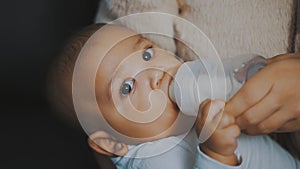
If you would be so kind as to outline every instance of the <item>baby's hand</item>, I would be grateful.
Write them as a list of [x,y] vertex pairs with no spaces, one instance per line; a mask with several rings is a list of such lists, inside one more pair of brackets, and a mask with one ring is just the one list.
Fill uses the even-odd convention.
[[200,105],[197,119],[195,127],[200,141],[200,149],[206,154],[212,158],[221,162],[225,164],[232,165],[237,165],[237,159],[234,153],[237,146],[237,138],[240,134],[240,129],[235,123],[234,117],[228,114],[223,113],[224,108],[225,104],[222,100],[206,100]]

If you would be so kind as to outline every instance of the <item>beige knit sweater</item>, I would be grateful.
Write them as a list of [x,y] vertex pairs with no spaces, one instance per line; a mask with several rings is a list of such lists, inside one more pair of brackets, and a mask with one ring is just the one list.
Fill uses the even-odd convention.
[[[108,22],[116,19],[120,17],[135,13],[144,12],[163,12],[182,17],[194,24],[207,35],[215,47],[221,57],[232,57],[240,54],[249,53],[254,53],[269,57],[283,53],[299,51],[299,29],[297,26],[300,22],[297,22],[297,12],[298,0],[292,0],[212,0],[143,0],[102,0],[99,5],[99,9],[96,18],[96,22]],[[160,20],[160,18],[150,18],[142,24],[136,24],[140,21],[128,22],[123,24],[138,32],[143,27],[154,27],[163,33],[172,34],[184,38],[193,36],[193,30],[183,29],[173,21]],[[167,43],[154,38],[153,41],[164,48],[173,51],[177,50],[178,54],[185,55],[184,51],[174,40],[170,39]],[[157,25],[149,24],[151,19],[155,20]]]

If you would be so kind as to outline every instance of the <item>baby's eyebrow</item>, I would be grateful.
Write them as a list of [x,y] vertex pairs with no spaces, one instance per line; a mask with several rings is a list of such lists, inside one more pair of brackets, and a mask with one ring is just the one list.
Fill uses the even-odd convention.
[[137,40],[134,45],[135,46],[140,44],[144,39],[143,37],[139,36],[138,36]]
[[141,48],[146,49],[153,46],[153,45],[149,40],[144,37],[140,36],[139,35],[136,41],[133,46],[133,49],[139,49]]
[[108,83],[108,90],[107,95],[108,101],[110,101],[112,97],[111,91],[112,79],[110,79]]

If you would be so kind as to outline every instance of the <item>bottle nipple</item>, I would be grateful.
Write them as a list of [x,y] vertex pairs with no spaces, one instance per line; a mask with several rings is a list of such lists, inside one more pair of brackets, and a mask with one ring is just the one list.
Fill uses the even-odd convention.
[[174,81],[173,79],[170,83],[169,87],[169,91],[167,92],[169,92],[169,96],[172,102],[173,101],[175,104],[176,102],[174,90]]

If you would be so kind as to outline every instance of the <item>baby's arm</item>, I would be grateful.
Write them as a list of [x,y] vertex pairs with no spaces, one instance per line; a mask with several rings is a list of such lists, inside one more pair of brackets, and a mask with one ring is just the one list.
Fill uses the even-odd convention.
[[200,143],[199,147],[201,151],[211,158],[216,160],[222,163],[233,166],[238,165],[238,160],[234,153],[237,146],[237,138],[240,134],[240,129],[235,123],[234,117],[228,114],[224,114],[223,111],[225,103],[219,100],[212,100],[214,101],[207,100],[201,104],[198,115],[196,125],[196,130],[199,137]]

